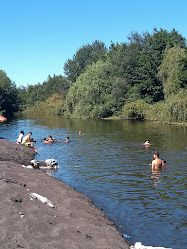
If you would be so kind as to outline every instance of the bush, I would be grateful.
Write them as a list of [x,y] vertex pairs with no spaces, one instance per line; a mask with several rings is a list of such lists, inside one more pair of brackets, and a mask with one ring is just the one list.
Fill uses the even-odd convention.
[[151,104],[149,110],[147,110],[146,114],[146,118],[149,120],[157,121],[161,122],[165,122],[165,110],[166,106],[164,102],[161,101],[156,103],[152,105]]
[[159,102],[155,104],[152,105],[150,109],[146,112],[147,116],[146,115],[147,119],[157,121],[168,123],[177,122],[181,123],[182,122],[186,122],[187,120],[187,90],[182,90],[176,95],[170,96],[170,98],[168,98],[166,102]]
[[173,96],[166,101],[165,106],[165,120],[168,122],[186,122],[187,120],[187,90],[181,90],[178,94]]
[[143,100],[136,100],[136,101],[129,103],[125,104],[123,107],[121,117],[123,118],[127,118],[146,119],[147,115],[147,113],[151,108],[152,107]]
[[43,103],[42,101],[40,102],[35,103],[35,105],[31,107],[24,111],[24,113],[31,114],[56,114],[58,115],[63,114],[64,110],[64,101],[60,95],[58,94],[53,94],[52,96],[45,101]]

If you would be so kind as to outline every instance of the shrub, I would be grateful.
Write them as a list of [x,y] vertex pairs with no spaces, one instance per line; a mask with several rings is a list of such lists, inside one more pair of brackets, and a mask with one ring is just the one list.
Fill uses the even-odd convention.
[[58,115],[63,114],[64,110],[64,101],[60,95],[58,94],[53,94],[52,96],[45,101],[38,102],[33,106],[24,111],[24,113],[33,114],[56,114]]
[[166,121],[171,122],[186,122],[187,120],[187,90],[181,90],[178,94],[173,96],[166,101],[165,106],[165,117]]
[[142,119],[146,119],[147,113],[151,108],[152,107],[143,100],[136,100],[136,101],[128,103],[123,106],[121,117],[124,118],[131,118]]
[[157,121],[168,123],[177,122],[181,123],[182,122],[186,122],[187,120],[187,90],[182,89],[177,95],[170,96],[165,102],[159,102],[152,105],[150,109],[146,112],[147,116],[146,115],[147,119]]

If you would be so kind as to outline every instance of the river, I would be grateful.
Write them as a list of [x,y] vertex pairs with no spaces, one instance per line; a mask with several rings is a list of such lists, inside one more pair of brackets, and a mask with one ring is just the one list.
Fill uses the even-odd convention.
[[[187,241],[186,237],[187,233],[186,209],[187,205],[186,196],[187,141],[187,127],[159,124],[151,122],[119,120],[76,120],[66,119],[57,116],[39,117],[25,117],[23,116],[0,124],[1,136],[7,140],[15,142],[22,128],[26,133],[32,130],[33,138],[37,140],[36,147],[39,148],[36,160],[44,160],[48,158],[53,158],[57,159],[60,166],[53,176],[61,180],[89,197],[97,207],[102,207],[107,216],[113,221],[120,232],[131,236],[130,243],[133,244],[138,241],[145,245],[160,246],[176,249],[186,248]],[[150,164],[153,159],[153,151],[160,151],[160,157],[167,161],[166,166],[164,166],[162,172],[152,172]],[[43,144],[43,138],[50,135],[60,140],[65,140],[66,136],[70,136],[70,143],[65,143]],[[151,146],[147,148],[143,147],[143,143],[147,138],[150,140]],[[79,130],[83,131],[81,135],[78,134]]]

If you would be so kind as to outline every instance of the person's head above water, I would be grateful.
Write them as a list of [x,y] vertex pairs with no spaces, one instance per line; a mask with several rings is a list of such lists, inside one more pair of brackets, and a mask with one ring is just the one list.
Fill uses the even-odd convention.
[[155,151],[157,152],[154,152],[153,157],[154,155],[158,157],[159,157],[159,152]]
[[148,147],[149,145],[150,147],[150,142],[148,138],[144,143],[144,146]]

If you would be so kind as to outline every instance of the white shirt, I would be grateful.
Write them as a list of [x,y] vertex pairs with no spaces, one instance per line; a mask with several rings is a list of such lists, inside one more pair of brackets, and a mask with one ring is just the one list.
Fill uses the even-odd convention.
[[25,136],[21,133],[20,132],[18,139],[17,140],[17,144],[21,144],[22,140],[23,140],[23,136]]

